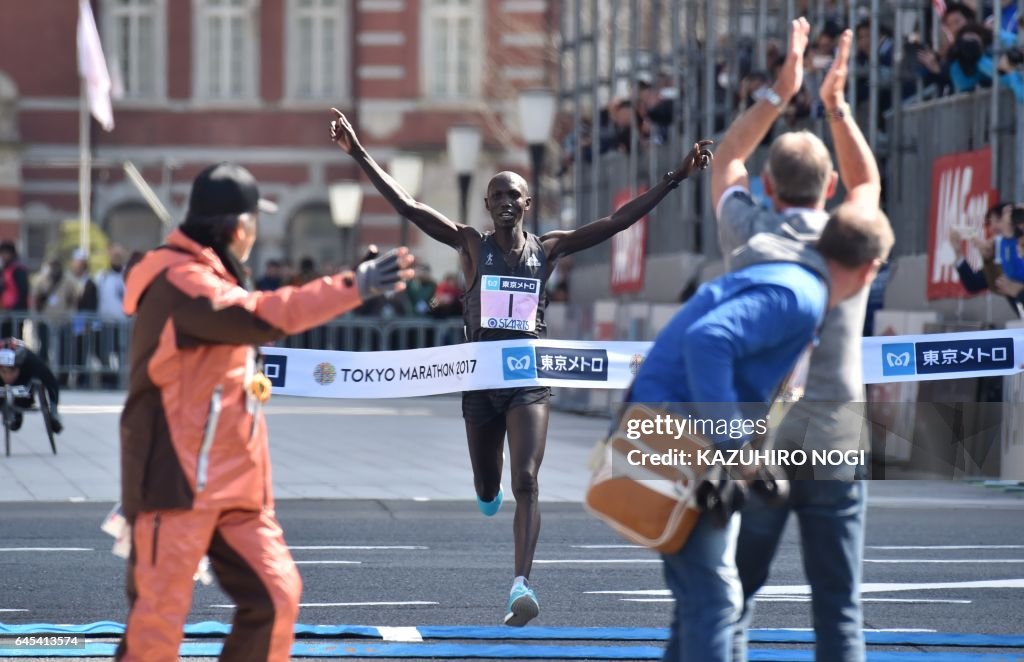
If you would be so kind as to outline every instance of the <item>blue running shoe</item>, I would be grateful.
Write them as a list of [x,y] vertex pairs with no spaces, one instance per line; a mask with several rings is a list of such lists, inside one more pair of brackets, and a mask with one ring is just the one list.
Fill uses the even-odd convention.
[[477,496],[478,507],[481,513],[486,516],[489,517],[496,515],[500,509],[503,501],[503,492],[500,486],[497,494],[493,500],[488,502],[481,499]]
[[513,587],[508,601],[507,612],[504,618],[505,625],[517,627],[522,627],[539,615],[539,605],[534,591],[525,585],[521,584]]

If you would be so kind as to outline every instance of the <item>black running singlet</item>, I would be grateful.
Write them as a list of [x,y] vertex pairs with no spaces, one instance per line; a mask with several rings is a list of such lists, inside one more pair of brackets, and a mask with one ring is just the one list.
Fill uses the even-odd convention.
[[511,266],[507,265],[502,251],[494,239],[493,231],[483,235],[475,278],[463,298],[466,335],[469,341],[485,341],[544,337],[544,310],[547,304],[546,283],[548,261],[538,236],[525,232],[526,243],[517,263]]

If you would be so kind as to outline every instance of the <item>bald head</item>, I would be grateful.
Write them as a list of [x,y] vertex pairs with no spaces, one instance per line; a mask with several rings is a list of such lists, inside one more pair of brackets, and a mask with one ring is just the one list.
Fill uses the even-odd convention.
[[770,184],[773,196],[781,207],[822,208],[834,187],[832,159],[823,142],[815,135],[806,131],[784,133],[774,140],[771,146],[765,172]]
[[529,195],[528,185],[523,177],[513,171],[502,171],[492,177],[488,184],[485,200],[485,207],[488,211],[496,228],[516,228],[521,224],[526,211],[531,208],[532,201]]
[[527,183],[525,179],[517,173],[513,171],[503,171],[494,175],[488,183],[488,194],[495,185],[499,183],[519,187],[524,195],[528,195],[529,191]]

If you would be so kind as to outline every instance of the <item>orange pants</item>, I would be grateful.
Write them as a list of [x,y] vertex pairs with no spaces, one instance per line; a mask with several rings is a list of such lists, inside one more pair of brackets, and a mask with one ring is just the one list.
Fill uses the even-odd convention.
[[177,662],[186,618],[191,606],[195,572],[203,556],[207,555],[220,585],[237,606],[231,632],[225,640],[220,660],[252,662],[283,662],[289,659],[302,584],[299,574],[284,540],[281,528],[271,511],[164,510],[140,513],[134,522],[132,552],[128,563],[127,586],[130,608],[126,631],[118,649],[116,659],[131,662]]

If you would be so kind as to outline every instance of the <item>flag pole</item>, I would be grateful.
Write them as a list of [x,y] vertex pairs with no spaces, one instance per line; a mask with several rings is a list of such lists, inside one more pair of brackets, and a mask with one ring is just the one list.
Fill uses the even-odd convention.
[[106,131],[112,130],[114,126],[110,95],[111,83],[97,29],[89,0],[79,0],[79,16],[77,32],[77,55],[80,80],[80,161],[79,184],[80,226],[79,248],[88,257],[91,232],[91,178],[92,172],[90,143],[91,135],[91,116],[95,117]]
[[85,79],[80,77],[80,142],[79,187],[80,226],[79,247],[88,258],[89,254],[90,220],[91,178],[90,129],[90,113],[87,95]]

